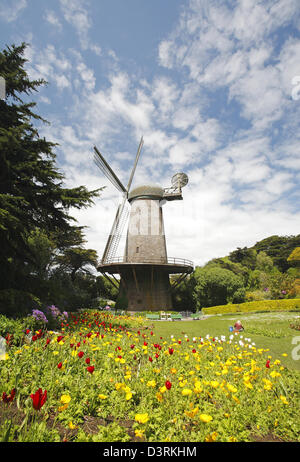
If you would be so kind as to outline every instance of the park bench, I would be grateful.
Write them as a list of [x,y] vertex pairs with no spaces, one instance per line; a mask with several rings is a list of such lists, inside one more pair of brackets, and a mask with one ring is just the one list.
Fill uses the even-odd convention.
[[192,313],[190,317],[194,320],[200,319],[201,315],[202,317],[202,312],[200,311],[201,312]]
[[160,318],[159,314],[146,314],[146,319],[153,320],[159,320]]
[[181,320],[182,318],[181,314],[179,313],[177,314],[171,314],[171,317],[172,321],[177,320]]

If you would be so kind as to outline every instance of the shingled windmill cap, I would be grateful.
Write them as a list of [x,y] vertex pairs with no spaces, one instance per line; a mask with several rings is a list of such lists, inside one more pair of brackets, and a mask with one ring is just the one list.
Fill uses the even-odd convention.
[[141,185],[136,187],[129,193],[128,197],[128,201],[132,201],[134,199],[141,198],[162,199],[162,198],[164,194],[164,189],[158,185],[148,184],[146,185]]

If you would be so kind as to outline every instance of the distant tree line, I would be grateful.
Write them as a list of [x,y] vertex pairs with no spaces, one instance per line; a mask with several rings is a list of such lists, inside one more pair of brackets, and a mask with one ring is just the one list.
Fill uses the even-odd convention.
[[230,303],[241,303],[247,301],[300,297],[300,235],[294,236],[280,236],[274,235],[256,243],[252,248],[238,248],[225,257],[212,259],[202,267],[196,267],[194,272],[184,281],[178,285],[173,294],[173,303],[175,308],[181,310],[190,310],[195,311],[202,308]]

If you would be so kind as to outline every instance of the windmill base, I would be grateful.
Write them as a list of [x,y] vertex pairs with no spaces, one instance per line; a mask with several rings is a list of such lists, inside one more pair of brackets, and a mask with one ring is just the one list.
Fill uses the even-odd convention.
[[141,268],[132,264],[131,268],[121,271],[121,277],[119,299],[127,299],[128,303],[127,307],[128,311],[149,311],[172,310],[172,304],[171,289],[168,272],[160,268],[155,268],[154,266]]

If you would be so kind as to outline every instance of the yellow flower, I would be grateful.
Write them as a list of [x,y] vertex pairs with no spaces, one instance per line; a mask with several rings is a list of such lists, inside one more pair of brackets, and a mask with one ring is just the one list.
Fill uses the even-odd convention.
[[253,389],[253,385],[248,381],[244,381],[244,383],[245,387],[249,389]]
[[68,403],[72,400],[71,399],[70,395],[62,395],[60,399],[61,403],[64,404],[70,404]]
[[235,393],[237,392],[237,388],[232,385],[228,383],[227,384],[227,388],[230,392]]
[[161,393],[157,392],[156,395],[157,400],[160,402],[162,402],[163,398],[163,395]]
[[273,370],[270,374],[270,375],[272,378],[279,377],[282,375],[278,372],[274,371]]
[[71,422],[70,421],[68,425],[70,429],[76,429],[77,427],[78,426],[74,425],[72,421]]
[[125,397],[127,401],[131,399],[132,397],[132,392],[131,391],[127,391]]
[[58,407],[58,411],[61,412],[65,410],[66,408],[67,410],[68,404],[67,403],[62,406]]
[[135,416],[135,420],[139,423],[143,424],[147,422],[149,420],[149,416],[148,413],[143,413],[145,414],[136,414]]
[[234,437],[233,436],[229,437],[229,440],[227,441],[231,442],[235,442],[238,440]]
[[283,357],[286,357],[289,356],[285,353],[282,354]]
[[217,381],[211,381],[210,384],[213,388],[218,388],[219,384],[219,382]]
[[182,391],[182,395],[185,396],[190,396],[192,394],[192,390],[187,388],[184,388]]
[[161,387],[160,388],[160,393],[162,394],[166,392],[167,390],[166,386],[165,385]]
[[147,382],[147,386],[150,387],[154,388],[156,385],[156,381],[155,380],[151,380]]
[[195,383],[194,390],[193,389],[194,393],[198,394],[202,392],[203,390],[202,385],[201,387],[201,383],[200,381],[196,381]]
[[280,394],[280,398],[283,403],[287,405],[288,405],[288,402],[285,396],[281,395]]
[[135,432],[135,436],[139,438],[143,438],[144,434],[144,431],[139,429],[136,429]]
[[232,397],[235,402],[239,404],[240,402],[238,398],[234,395],[232,395]]
[[266,390],[271,390],[273,385],[271,381],[267,379],[263,379],[264,383],[265,383],[264,388]]
[[191,418],[194,418],[196,414],[197,414],[199,409],[198,408],[197,406],[196,408],[195,408],[190,411],[184,411],[185,415]]
[[115,383],[115,387],[117,391],[124,389],[125,385],[126,384],[120,383]]
[[214,432],[206,436],[205,441],[206,442],[215,442],[217,438],[218,434],[217,432]]
[[199,417],[199,418],[202,422],[206,423],[210,422],[213,419],[212,416],[205,414],[201,414]]
[[107,396],[103,394],[99,394],[98,397],[103,400],[107,399]]

